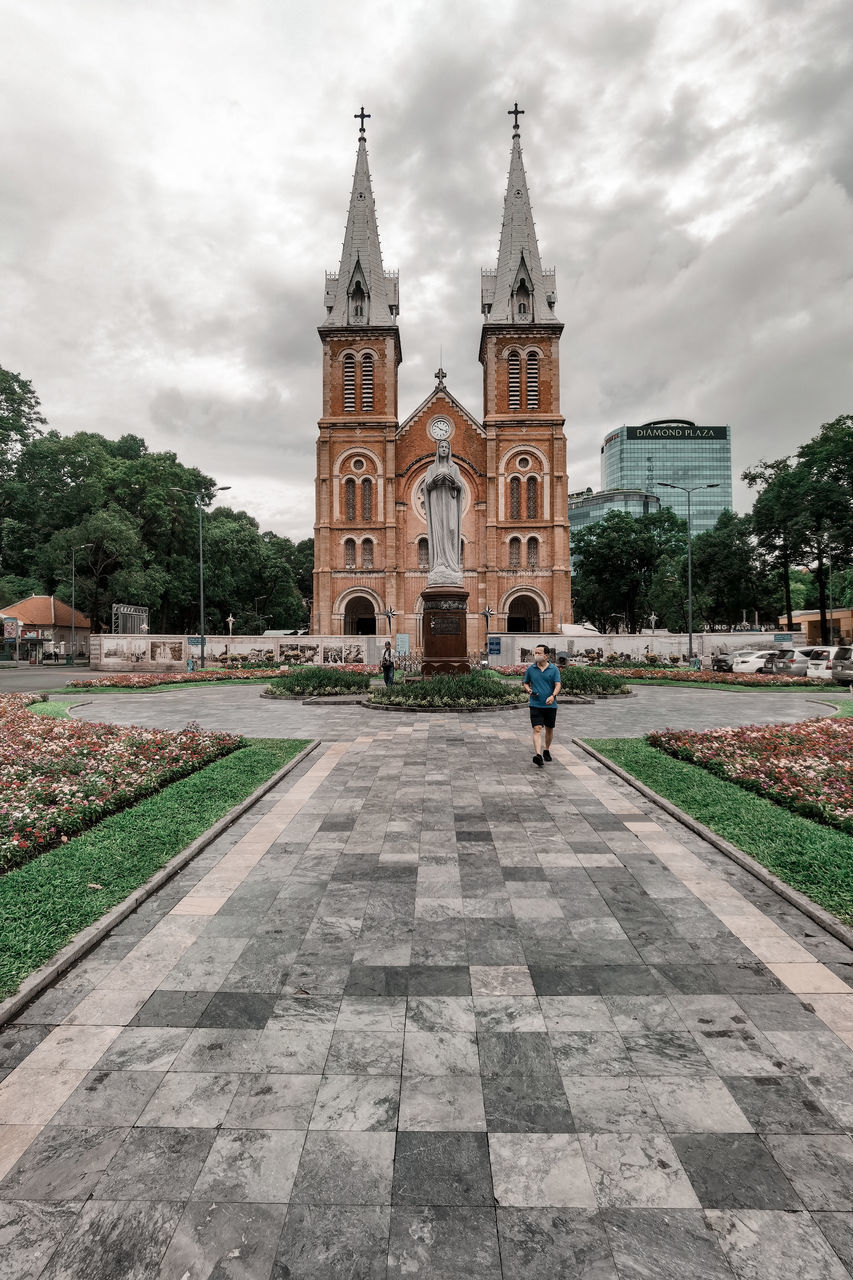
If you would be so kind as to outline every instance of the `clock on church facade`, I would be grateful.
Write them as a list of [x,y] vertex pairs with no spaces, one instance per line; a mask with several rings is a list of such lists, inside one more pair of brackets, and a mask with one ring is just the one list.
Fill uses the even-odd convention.
[[563,326],[555,316],[555,272],[542,269],[530,205],[520,143],[516,109],[497,268],[481,272],[482,329],[478,356],[484,372],[484,401],[480,418],[463,406],[447,387],[443,368],[423,402],[401,421],[398,415],[398,369],[401,362],[398,276],[383,269],[366,145],[365,114],[361,112],[356,168],[339,271],[326,277],[326,320],[319,328],[323,352],[323,408],[317,445],[313,634],[372,634],[385,629],[383,614],[393,609],[393,630],[408,634],[413,648],[422,648],[422,592],[429,567],[423,482],[440,440],[448,440],[463,481],[462,540],[464,586],[468,592],[468,653],[480,652],[488,631],[558,631],[560,623],[571,621],[566,443],[559,401],[559,341]]

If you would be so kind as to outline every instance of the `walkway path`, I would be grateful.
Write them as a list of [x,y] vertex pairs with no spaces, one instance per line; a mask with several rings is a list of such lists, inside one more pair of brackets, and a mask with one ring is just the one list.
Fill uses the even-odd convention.
[[[583,755],[561,746],[546,771],[532,769],[523,715],[402,717],[321,708],[330,717],[321,749],[0,1036],[0,1278],[59,1280],[401,1280],[405,1277],[490,1280],[845,1280],[853,1270],[853,953]],[[562,724],[576,726],[583,708],[564,708]],[[292,710],[270,705],[277,728]]]

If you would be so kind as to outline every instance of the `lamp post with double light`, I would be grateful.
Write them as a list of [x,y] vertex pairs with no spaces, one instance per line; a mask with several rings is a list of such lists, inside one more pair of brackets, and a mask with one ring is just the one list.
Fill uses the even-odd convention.
[[[204,496],[201,492],[176,486],[169,486],[173,491],[187,494],[193,497],[198,510],[199,566],[200,639],[200,665],[203,670],[205,666],[205,628],[204,605],[204,578],[202,513]],[[214,491],[215,493],[229,490],[231,485],[217,486]]]
[[691,513],[691,495],[698,490],[709,489],[720,487],[719,483],[709,483],[688,487],[658,480],[657,486],[671,488],[684,492],[687,496],[687,549],[688,571],[688,660],[693,660],[693,609],[692,586],[692,536]]
[[78,550],[90,548],[95,544],[90,542],[85,544],[80,544],[72,549],[72,577],[71,581],[72,589],[72,598],[71,609],[72,613],[71,624],[71,653],[72,665],[76,659],[76,554]]

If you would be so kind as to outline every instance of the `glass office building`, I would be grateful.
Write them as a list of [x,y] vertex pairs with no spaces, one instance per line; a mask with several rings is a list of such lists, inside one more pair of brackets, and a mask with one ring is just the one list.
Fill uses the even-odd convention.
[[640,490],[622,490],[599,492],[588,491],[569,495],[568,512],[570,531],[570,566],[574,565],[573,539],[576,533],[582,529],[605,518],[612,510],[620,511],[638,517],[659,510],[661,503],[656,496]]
[[729,425],[702,426],[686,420],[669,419],[633,426],[623,426],[607,434],[601,449],[601,490],[640,489],[659,498],[661,505],[671,507],[682,519],[687,517],[687,495],[678,490],[661,487],[661,481],[692,488],[699,485],[716,484],[718,488],[697,490],[691,498],[691,522],[694,535],[712,528],[723,510],[732,508],[731,438]]

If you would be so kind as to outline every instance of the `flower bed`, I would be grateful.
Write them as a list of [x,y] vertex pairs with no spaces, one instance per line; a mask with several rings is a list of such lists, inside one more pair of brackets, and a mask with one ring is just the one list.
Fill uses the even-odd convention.
[[190,672],[134,673],[117,673],[86,680],[80,679],[67,682],[65,688],[85,689],[99,687],[141,689],[170,684],[198,684],[240,680],[255,681],[285,674],[291,669],[287,667],[269,667],[252,669],[209,670]]
[[[607,672],[626,680],[701,684],[719,684],[760,688],[805,687],[825,690],[830,682],[819,679],[755,673],[730,673],[649,665],[634,667],[606,667]],[[605,670],[601,665],[591,668],[578,668],[582,670]]]
[[390,687],[372,691],[371,701],[385,705],[400,706],[454,708],[469,709],[504,705],[513,706],[528,700],[528,696],[519,685],[509,685],[476,671],[463,676],[437,675],[400,685],[395,682]]
[[185,730],[178,733],[135,727],[125,727],[38,716],[28,710],[30,695],[0,695],[0,872],[21,864],[43,850],[62,842],[109,815],[246,744],[240,735]]
[[366,691],[370,684],[370,677],[367,672],[350,668],[334,666],[306,665],[295,669],[285,675],[279,675],[268,684],[264,692],[269,697],[281,698],[334,696],[349,693]]
[[853,718],[823,718],[790,725],[751,726],[715,729],[703,732],[668,730],[648,734],[649,744],[675,757],[701,766],[710,772],[757,793],[795,812],[853,834]]

